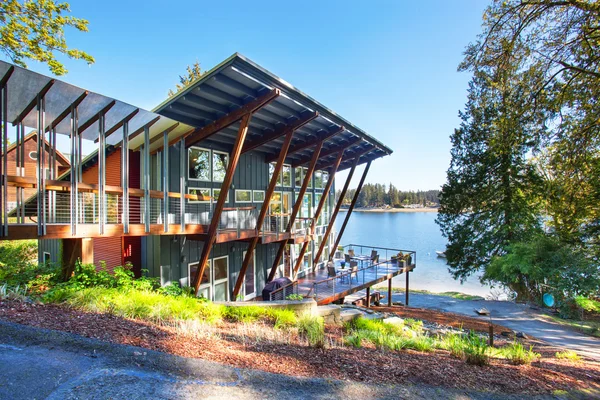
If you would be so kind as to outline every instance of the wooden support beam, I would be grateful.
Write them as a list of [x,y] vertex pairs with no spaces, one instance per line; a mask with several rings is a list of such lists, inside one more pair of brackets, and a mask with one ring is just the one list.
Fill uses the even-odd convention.
[[389,279],[388,282],[388,307],[392,307],[392,279]]
[[148,129],[160,120],[161,116],[158,116],[153,119],[129,135],[129,139],[130,141],[144,132],[144,131],[147,127]]
[[[108,137],[122,127],[126,123],[130,121],[133,117],[139,113],[139,108],[133,111],[116,124],[106,131],[105,136],[105,138]],[[96,139],[95,142],[98,142],[98,139]]]
[[350,206],[346,214],[344,221],[334,244],[334,249],[337,249],[340,241],[352,212],[358,199],[358,197],[363,186],[369,169],[372,161],[369,161],[366,166],[358,186],[356,190]]
[[405,306],[409,306],[409,271],[407,268],[405,271],[406,278],[405,285]]
[[[320,243],[319,248],[315,257],[313,264],[316,265],[319,261],[325,246],[326,245],[334,225],[335,220],[340,209],[352,178],[356,168],[357,163],[360,158],[358,157],[349,173],[341,192],[335,208],[327,227],[326,232],[323,237],[325,239]],[[332,254],[330,254],[328,260],[332,260]],[[330,180],[332,180],[335,178],[331,175]],[[334,252],[338,249],[334,248]]]
[[104,116],[115,104],[116,102],[117,101],[113,100],[110,102],[102,109],[92,117],[84,123],[80,125],[79,124],[78,133],[81,134],[88,128],[96,122],[100,117],[100,116]]
[[[291,216],[286,229],[286,233],[291,232],[297,216],[302,204],[302,200],[310,182],[318,160],[321,149],[322,149],[323,141],[321,141],[316,143],[313,154],[313,158],[308,168],[298,195],[298,199],[294,203]],[[284,252],[287,242],[280,242],[280,247],[276,256],[270,273],[267,282],[273,280],[279,263]]]
[[84,91],[79,97],[60,114],[58,115],[46,129],[46,133],[52,130],[62,122],[62,120],[71,114],[71,109],[78,107],[81,102],[86,98],[90,91]]
[[367,288],[366,286],[366,308],[370,308],[371,298],[371,289],[369,285]]
[[[246,143],[242,151],[244,153],[255,149],[271,141],[278,139],[279,137],[287,135],[289,131],[293,132],[318,117],[319,113],[315,111],[289,124],[284,126],[277,130],[269,134],[265,134],[259,139]],[[287,148],[286,153],[287,155]]]
[[[199,262],[199,266],[194,281],[195,294],[197,295],[201,282],[202,277],[211,251],[217,235],[218,225],[224,206],[225,201],[228,196],[228,191],[231,185],[236,168],[240,158],[242,149],[244,144],[252,114],[253,113],[249,112],[243,116],[240,124],[238,136],[231,154],[229,164],[226,173],[210,224],[207,237],[203,247]],[[182,151],[184,150],[182,145]]]
[[[316,223],[320,216],[334,180],[335,170],[331,175],[331,179],[328,179],[327,183],[313,217],[310,230],[310,236],[314,235],[315,231]],[[296,265],[294,269],[293,280],[295,280],[297,272],[298,271],[304,256],[309,241],[305,242],[299,255],[297,261]],[[345,151],[339,151],[334,168],[336,170],[341,162],[344,152]],[[313,264],[313,269],[314,271],[315,264]]]
[[[318,134],[316,138],[312,140],[308,140],[304,142],[295,145],[291,147],[288,151],[288,156],[293,154],[297,152],[308,148],[314,145],[315,142],[324,142],[334,136],[345,131],[345,127],[341,125],[341,127],[332,131]],[[266,162],[271,162],[276,160],[276,156],[271,156],[266,158]]]
[[[256,229],[259,233],[269,208],[270,200],[275,190],[278,178],[282,170],[285,159],[292,140],[295,129],[298,129],[293,126],[287,129],[286,136],[281,148],[280,153],[267,189],[259,215],[257,219]],[[252,239],[247,250],[245,257],[232,294],[232,299],[236,299],[239,293],[249,264],[253,259],[253,254],[260,238],[258,234],[256,237]]]
[[55,82],[52,78],[35,96],[25,108],[21,112],[16,119],[12,122],[13,126],[19,123],[37,106],[38,102],[38,98],[43,98],[47,92],[48,92]]
[[[223,129],[233,124],[244,117],[254,112],[272,101],[280,95],[280,89],[274,89],[255,99],[217,120],[203,127],[195,129],[190,135],[185,138],[185,144],[187,148],[209,137]],[[247,127],[245,127],[244,131],[247,131]]]
[[[346,162],[347,160],[355,158],[359,158],[364,155],[367,154],[372,151],[376,149],[372,147],[368,147],[368,148],[358,150],[357,152],[348,155],[347,159],[343,160],[343,162]],[[337,162],[334,160],[332,161],[322,162],[317,165],[317,169],[320,170],[324,170],[334,165]],[[346,149],[347,153],[349,149]]]
[[[319,158],[324,158],[330,156],[339,152],[339,150],[344,150],[348,148],[361,142],[363,140],[359,137],[354,137],[347,142],[347,143],[336,145],[322,151]],[[301,157],[298,161],[292,162],[292,167],[296,167],[304,165],[311,161],[312,156]]]

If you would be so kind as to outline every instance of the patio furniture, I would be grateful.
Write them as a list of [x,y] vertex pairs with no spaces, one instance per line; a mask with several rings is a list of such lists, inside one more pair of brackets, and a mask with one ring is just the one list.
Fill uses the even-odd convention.
[[[337,274],[335,267],[332,265],[328,265],[327,268],[328,274],[328,278],[334,278],[338,275]],[[329,280],[328,282],[328,287],[329,285]],[[340,279],[342,278],[341,276]]]
[[[358,284],[358,264],[356,261],[352,261],[354,262],[351,262],[351,268],[350,279],[350,283],[352,283],[352,279],[355,277]],[[355,265],[352,265],[353,264]]]
[[378,254],[374,254],[376,255],[371,257],[371,261],[372,265],[377,264],[379,261],[379,256]]
[[344,254],[344,258],[345,262],[349,265],[351,261],[352,256],[349,254]]
[[351,256],[349,257],[354,257],[355,255],[355,253],[353,249],[349,249],[348,252],[348,254]]
[[372,259],[379,254],[378,253],[376,250],[372,250],[371,253],[371,259]]

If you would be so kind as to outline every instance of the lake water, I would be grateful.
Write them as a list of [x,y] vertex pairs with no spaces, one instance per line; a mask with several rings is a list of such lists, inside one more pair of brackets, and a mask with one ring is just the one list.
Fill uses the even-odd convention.
[[[361,212],[353,212],[344,233],[341,244],[361,244],[372,246],[400,249],[413,250],[417,252],[417,267],[410,275],[410,288],[437,292],[456,291],[485,297],[490,295],[490,287],[482,285],[479,281],[478,276],[472,276],[463,284],[453,279],[448,270],[445,259],[437,257],[436,251],[443,251],[446,246],[446,241],[435,221],[437,213],[433,212],[383,212],[379,213]],[[405,278],[403,274],[393,280],[394,286],[403,288],[405,284]],[[346,213],[341,211],[335,223],[335,230],[339,231]]]

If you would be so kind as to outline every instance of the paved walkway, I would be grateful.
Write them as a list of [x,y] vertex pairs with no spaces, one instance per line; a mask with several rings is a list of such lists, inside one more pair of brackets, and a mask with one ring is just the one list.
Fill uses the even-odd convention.
[[[516,331],[520,331],[557,346],[568,348],[593,359],[600,361],[600,339],[582,334],[566,326],[543,319],[539,312],[526,305],[503,301],[473,300],[461,300],[443,296],[415,293],[410,295],[409,303],[410,307],[418,307],[450,312],[466,315],[472,317],[489,320],[489,317],[477,315],[473,310],[485,307],[490,311],[493,322],[503,325]],[[393,301],[404,301],[404,293],[397,293],[392,296]]]
[[[183,358],[135,347],[112,344],[65,333],[23,326],[0,321],[0,399],[128,399],[226,399],[233,398],[237,400],[273,398],[278,400],[293,399],[408,399],[412,400],[433,399],[516,399],[520,396],[505,396],[436,387],[427,387],[415,385],[369,385],[329,379],[313,379],[293,377],[231,367],[203,360]],[[540,398],[556,398],[549,396]]]

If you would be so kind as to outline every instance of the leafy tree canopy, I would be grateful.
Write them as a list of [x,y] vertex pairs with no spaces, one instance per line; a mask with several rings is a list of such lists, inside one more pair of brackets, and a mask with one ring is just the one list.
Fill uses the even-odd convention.
[[179,76],[180,83],[176,85],[176,91],[170,90],[169,89],[168,96],[171,97],[177,93],[183,90],[201,77],[205,73],[201,69],[200,63],[197,60],[192,66],[188,65],[186,69],[186,74]]
[[84,32],[88,32],[88,21],[71,16],[63,15],[70,12],[69,3],[58,3],[52,0],[26,0],[22,2],[15,0],[1,0],[0,5],[0,48],[16,65],[27,67],[25,60],[30,59],[47,64],[52,73],[59,76],[68,72],[62,63],[56,59],[56,53],[63,54],[73,59],[82,59],[91,64],[95,61],[92,56],[83,51],[69,48],[66,42],[64,31],[64,27],[71,27]]

